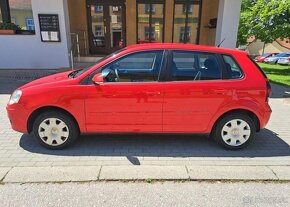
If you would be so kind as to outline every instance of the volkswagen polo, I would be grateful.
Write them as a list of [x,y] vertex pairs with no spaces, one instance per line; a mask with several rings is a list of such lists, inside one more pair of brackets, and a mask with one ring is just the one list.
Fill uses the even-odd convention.
[[239,149],[249,144],[256,132],[265,127],[270,117],[271,110],[268,104],[268,99],[271,89],[268,79],[261,69],[248,56],[245,52],[222,48],[202,46],[187,44],[141,44],[127,47],[98,61],[93,67],[56,74],[33,81],[19,88],[12,94],[7,107],[8,115],[13,129],[23,133],[32,133],[38,142],[45,147],[52,149],[61,149],[73,143],[83,133],[124,133],[174,133],[207,134],[213,138],[222,146],[229,149]]

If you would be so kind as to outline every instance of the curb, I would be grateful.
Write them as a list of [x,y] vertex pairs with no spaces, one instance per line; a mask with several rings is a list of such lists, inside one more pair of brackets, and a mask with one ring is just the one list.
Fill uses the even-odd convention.
[[105,181],[151,181],[155,180],[160,181],[290,181],[290,166],[156,166],[143,165],[139,166],[82,166],[60,167],[24,167],[0,168],[0,184],[17,183],[31,183],[80,182]]

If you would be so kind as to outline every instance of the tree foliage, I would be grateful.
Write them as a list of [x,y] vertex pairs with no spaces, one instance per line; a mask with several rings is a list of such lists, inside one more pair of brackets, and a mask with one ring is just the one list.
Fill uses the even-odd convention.
[[290,36],[290,0],[243,0],[241,10],[240,22],[238,34],[238,45],[243,45],[247,43],[247,38],[252,35],[254,35],[256,39],[260,39],[262,41],[266,43],[270,43],[279,38],[285,38]]

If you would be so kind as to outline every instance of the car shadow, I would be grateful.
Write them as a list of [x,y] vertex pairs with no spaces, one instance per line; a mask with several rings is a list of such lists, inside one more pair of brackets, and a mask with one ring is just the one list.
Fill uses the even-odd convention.
[[290,87],[285,86],[273,83],[271,83],[272,91],[271,95],[270,97],[274,99],[277,98],[290,98]]
[[33,153],[66,156],[125,156],[132,162],[138,162],[138,160],[134,160],[134,156],[171,157],[265,157],[286,156],[290,156],[290,146],[285,142],[275,133],[267,129],[263,129],[260,133],[256,134],[251,144],[247,147],[241,150],[236,151],[226,150],[218,146],[212,139],[207,136],[198,135],[170,134],[106,134],[84,135],[80,136],[76,143],[68,148],[61,150],[49,150],[42,147],[33,139],[32,135],[24,134],[20,140],[20,146],[25,150]]

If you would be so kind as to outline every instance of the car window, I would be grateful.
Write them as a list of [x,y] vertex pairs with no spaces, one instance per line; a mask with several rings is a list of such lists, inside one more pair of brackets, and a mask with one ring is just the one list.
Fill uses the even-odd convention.
[[279,54],[278,54],[274,57],[286,57],[290,56],[290,54],[286,53],[281,53]]
[[169,75],[169,80],[174,81],[189,81],[208,80],[212,80],[221,79],[222,76],[221,73],[220,65],[219,65],[215,54],[198,52],[182,51],[173,51],[173,55]]
[[242,77],[243,76],[243,72],[242,71],[236,62],[231,56],[227,55],[223,55],[223,60],[224,58],[227,74],[229,79],[238,79]]
[[108,75],[104,78],[105,82],[147,82],[158,81],[160,71],[162,62],[163,55],[163,51],[159,50],[157,51],[147,51],[130,54],[115,61],[103,67],[101,71]]

